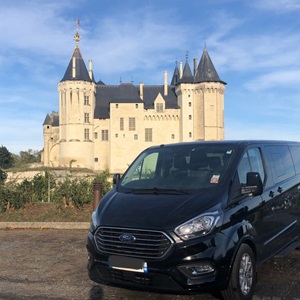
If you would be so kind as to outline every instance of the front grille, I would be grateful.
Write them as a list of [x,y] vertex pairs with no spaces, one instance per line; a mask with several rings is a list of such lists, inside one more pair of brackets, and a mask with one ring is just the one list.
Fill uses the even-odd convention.
[[[164,232],[133,229],[105,227],[101,227],[96,230],[95,236],[95,240],[97,247],[100,252],[106,253],[112,255],[116,255],[129,256],[143,258],[160,258],[165,255],[170,248],[172,243],[172,241]],[[123,235],[129,235],[134,237],[134,240],[130,242],[124,242],[119,238]]]

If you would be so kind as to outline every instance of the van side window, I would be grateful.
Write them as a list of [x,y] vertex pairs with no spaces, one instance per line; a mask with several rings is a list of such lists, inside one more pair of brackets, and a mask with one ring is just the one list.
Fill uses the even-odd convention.
[[260,151],[258,148],[251,148],[246,151],[243,156],[239,164],[238,169],[238,174],[240,182],[240,184],[246,184],[246,179],[248,171],[249,172],[257,172],[261,175],[262,182],[264,182],[265,174],[261,156]]
[[270,159],[273,178],[275,182],[276,183],[277,183],[291,177],[291,176],[295,175],[295,171],[292,159],[289,150],[288,146],[282,145],[278,145],[274,146],[267,146],[266,148]]
[[300,147],[296,146],[289,146],[290,150],[294,163],[296,174],[299,174],[300,172]]

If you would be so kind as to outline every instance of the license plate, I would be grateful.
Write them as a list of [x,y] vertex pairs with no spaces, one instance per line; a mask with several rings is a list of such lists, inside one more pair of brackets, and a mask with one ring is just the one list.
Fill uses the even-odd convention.
[[146,273],[148,272],[148,268],[147,264],[144,260],[135,258],[118,256],[110,256],[108,261],[109,265],[109,268],[122,270],[127,271],[135,272]]

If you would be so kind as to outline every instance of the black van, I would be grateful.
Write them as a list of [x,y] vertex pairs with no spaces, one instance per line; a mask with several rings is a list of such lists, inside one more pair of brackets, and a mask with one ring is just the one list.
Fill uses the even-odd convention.
[[217,142],[197,142],[162,145],[148,148],[139,155],[121,178],[119,174],[114,175],[114,188],[104,196],[93,215],[87,241],[89,277],[92,281],[103,283],[109,283],[140,288],[164,290],[176,292],[221,291],[224,299],[252,299],[256,281],[256,267],[274,255],[292,250],[300,246],[300,143],[279,141],[219,141]]

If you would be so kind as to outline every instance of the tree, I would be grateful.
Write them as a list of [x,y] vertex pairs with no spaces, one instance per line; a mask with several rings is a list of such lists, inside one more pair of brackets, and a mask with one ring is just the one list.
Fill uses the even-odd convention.
[[2,182],[3,184],[6,178],[7,178],[7,174],[3,171],[0,169],[0,185]]
[[2,145],[0,148],[0,168],[6,169],[12,167],[14,162],[13,156],[12,155],[5,146]]

